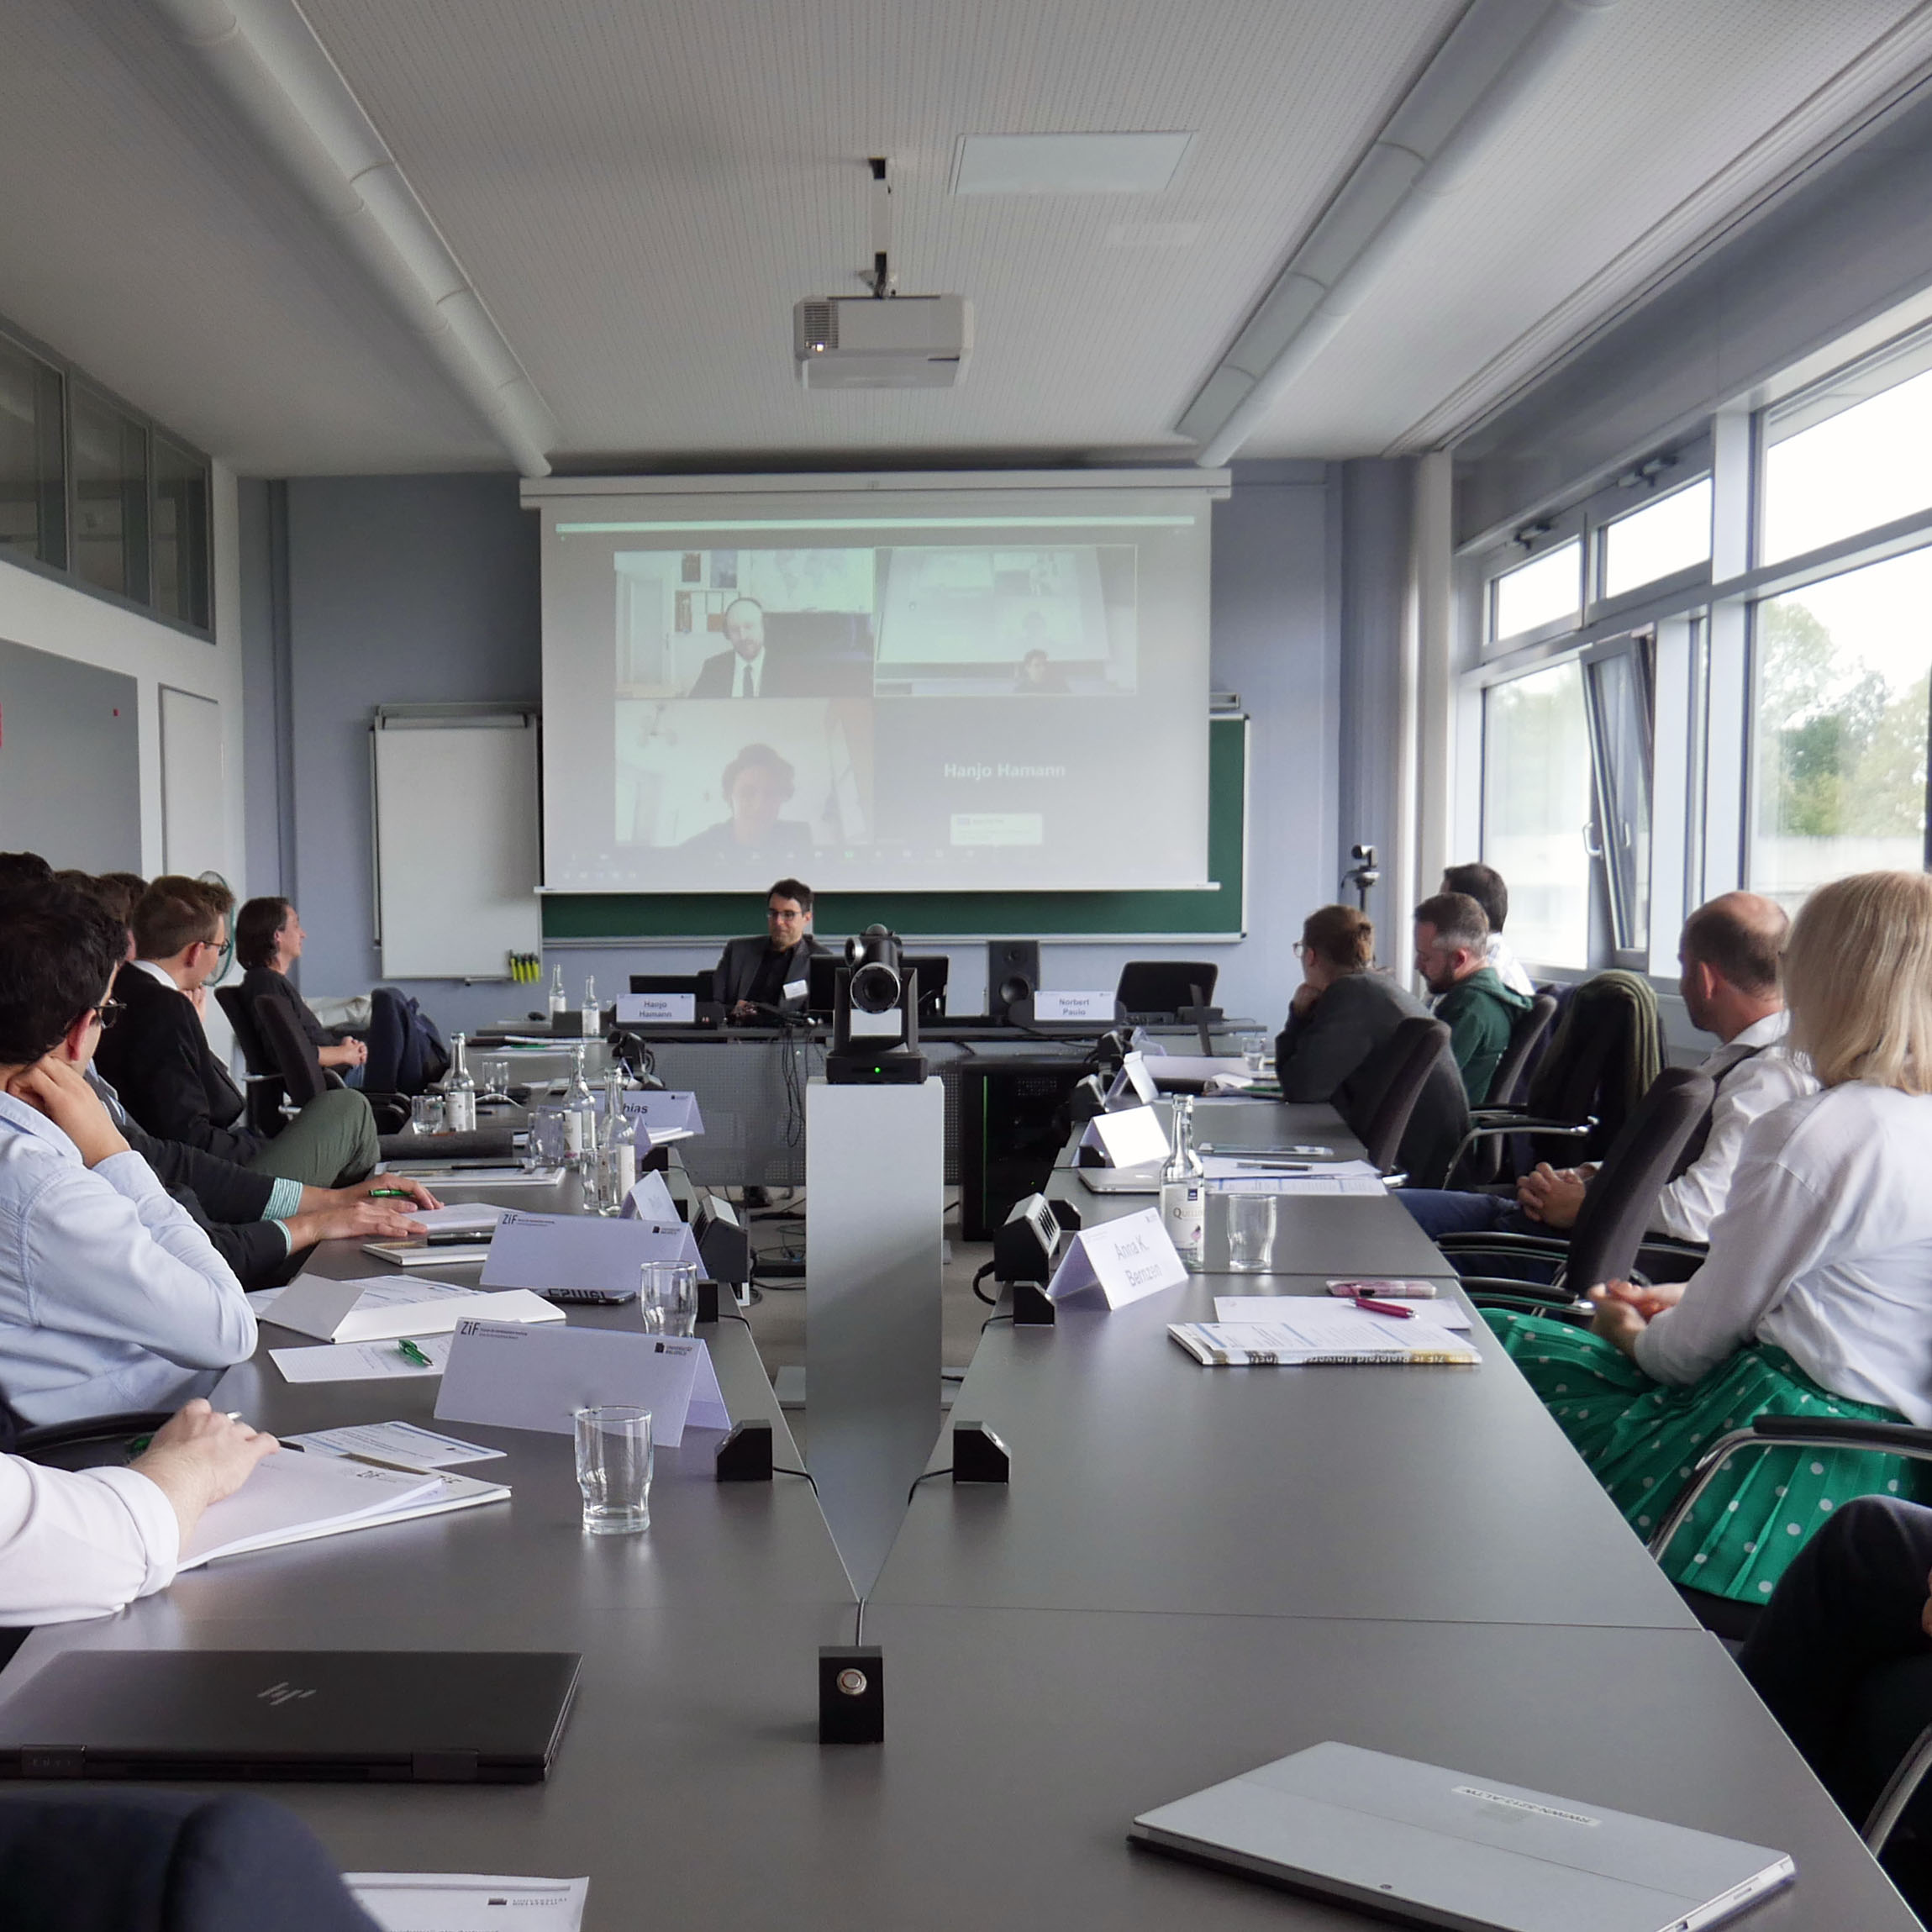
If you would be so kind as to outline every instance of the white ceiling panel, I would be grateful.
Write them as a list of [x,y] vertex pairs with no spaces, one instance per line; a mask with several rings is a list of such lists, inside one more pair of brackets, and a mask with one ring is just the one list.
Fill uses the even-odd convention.
[[[307,15],[561,426],[558,468],[757,461],[1189,453],[1172,427],[1358,157],[1464,10],[1464,0],[303,0]],[[0,311],[245,474],[508,466],[501,445],[144,0],[8,0],[0,30]],[[1931,0],[1624,0],[1426,224],[1244,454],[1342,455],[1440,443],[1621,306],[1932,57]],[[946,392],[806,393],[792,372],[789,310],[802,295],[859,292],[869,255],[867,155],[892,159],[895,269],[902,291],[970,296],[977,345],[964,385]],[[964,135],[1189,134],[1171,185],[1157,192],[954,194],[950,185]]]

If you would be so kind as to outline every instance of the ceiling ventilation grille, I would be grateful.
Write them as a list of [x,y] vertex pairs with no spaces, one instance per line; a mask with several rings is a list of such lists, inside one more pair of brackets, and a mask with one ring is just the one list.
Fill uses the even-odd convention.
[[803,350],[824,352],[835,350],[838,345],[837,307],[833,302],[806,300],[798,305],[800,322],[800,347]]

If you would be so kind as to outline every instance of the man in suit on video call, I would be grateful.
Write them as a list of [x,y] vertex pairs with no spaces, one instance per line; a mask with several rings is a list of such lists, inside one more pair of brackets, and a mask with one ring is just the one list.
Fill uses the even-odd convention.
[[799,690],[796,666],[782,650],[774,653],[767,649],[765,634],[766,613],[756,599],[741,596],[727,606],[723,614],[723,627],[729,648],[707,658],[687,695],[691,698],[712,699],[810,695]]
[[740,1023],[769,1020],[779,1013],[805,1010],[809,957],[824,950],[811,933],[813,898],[811,889],[798,879],[782,878],[774,883],[767,893],[767,934],[728,940],[713,975],[713,999],[726,1008],[727,1020]]

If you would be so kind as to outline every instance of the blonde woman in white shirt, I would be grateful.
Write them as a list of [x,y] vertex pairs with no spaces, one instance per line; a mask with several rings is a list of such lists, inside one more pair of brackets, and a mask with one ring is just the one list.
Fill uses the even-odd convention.
[[[1544,1315],[1489,1315],[1510,1353],[1639,1533],[1648,1534],[1708,1442],[1761,1414],[1817,1414],[1932,1425],[1932,879],[1918,873],[1858,874],[1817,890],[1797,917],[1783,966],[1792,1049],[1808,1056],[1820,1087],[1764,1113],[1747,1130],[1725,1207],[1710,1229],[1710,1257],[1687,1282],[1644,1288],[1614,1281],[1592,1290],[1598,1313],[1588,1333]],[[1737,1457],[1709,1487],[1666,1556],[1672,1580],[1741,1601],[1763,1603],[1792,1558],[1831,1510],[1856,1494],[1905,1492],[1908,1467],[1898,1458],[1823,1449],[1777,1450]]]

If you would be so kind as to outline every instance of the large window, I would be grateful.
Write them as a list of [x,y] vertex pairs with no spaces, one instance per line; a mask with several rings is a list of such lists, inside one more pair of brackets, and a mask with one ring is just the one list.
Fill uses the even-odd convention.
[[1932,506],[1932,369],[1870,393],[1887,372],[1882,364],[1867,366],[1766,415],[1760,561],[1771,562],[1801,555]]
[[0,559],[61,572],[92,591],[144,608],[161,619],[206,634],[213,626],[211,487],[208,460],[135,411],[117,403],[58,357],[0,331]]
[[1932,704],[1932,550],[1919,550],[1762,601],[1754,611],[1753,780],[1747,875],[1753,887],[1793,908],[1816,886],[1853,871],[1882,868],[1917,870],[1924,866],[1929,704]]
[[1591,763],[1582,668],[1572,661],[1490,687],[1484,695],[1482,854],[1503,875],[1510,888],[1509,940],[1521,957],[1547,966],[1584,966],[1589,963],[1589,867],[1585,845],[1592,818]]
[[57,370],[0,337],[0,552],[61,567],[66,561],[65,462],[61,379]]
[[1573,624],[1580,618],[1582,600],[1581,539],[1572,539],[1498,576],[1493,582],[1492,635],[1498,639],[1512,638],[1560,623]]

